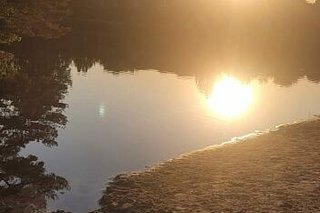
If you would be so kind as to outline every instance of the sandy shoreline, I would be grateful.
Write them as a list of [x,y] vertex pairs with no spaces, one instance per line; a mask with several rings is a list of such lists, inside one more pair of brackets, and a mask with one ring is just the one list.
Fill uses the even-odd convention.
[[227,143],[191,153],[176,159],[168,161],[156,167],[140,173],[119,175],[109,184],[100,202],[102,207],[98,212],[320,212],[320,120],[311,120],[300,123],[283,126],[274,131],[253,137],[248,137],[234,143]]

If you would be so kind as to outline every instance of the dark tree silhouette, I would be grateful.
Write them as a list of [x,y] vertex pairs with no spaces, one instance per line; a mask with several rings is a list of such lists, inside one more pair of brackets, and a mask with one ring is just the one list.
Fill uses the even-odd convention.
[[10,43],[21,40],[21,36],[30,36],[32,37],[37,36],[47,38],[52,38],[61,36],[65,32],[66,28],[61,25],[61,22],[64,17],[69,14],[68,4],[68,0],[0,0],[0,43]]
[[0,212],[11,213],[22,213],[20,212],[32,213],[37,210],[46,209],[46,200],[57,198],[58,193],[63,191],[69,189],[68,181],[63,178],[52,173],[47,172],[44,166],[44,162],[39,161],[37,157],[32,155],[27,156],[23,156],[19,153],[26,145],[32,142],[40,142],[49,147],[57,145],[56,139],[59,128],[64,128],[67,122],[67,118],[64,114],[64,110],[67,106],[62,101],[71,82],[70,77],[70,71],[67,64],[55,55],[45,54],[42,52],[23,52],[15,51],[15,59],[11,62],[13,67],[17,67],[17,72],[13,75],[5,75],[0,81],[0,205]]

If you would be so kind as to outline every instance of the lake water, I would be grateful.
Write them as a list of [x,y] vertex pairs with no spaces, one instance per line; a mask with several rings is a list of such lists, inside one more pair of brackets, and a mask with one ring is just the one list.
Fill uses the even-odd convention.
[[[72,83],[63,102],[69,104],[66,113],[69,121],[65,129],[60,129],[57,141],[59,145],[53,148],[48,148],[40,144],[30,143],[22,153],[35,154],[46,164],[47,170],[65,177],[71,185],[71,191],[61,196],[59,200],[50,203],[50,208],[54,209],[58,208],[78,212],[84,212],[95,209],[105,187],[110,178],[122,172],[138,170],[171,158],[183,153],[215,144],[219,144],[232,138],[253,132],[257,130],[264,130],[280,124],[292,122],[310,118],[320,113],[320,85],[303,78],[289,87],[280,86],[274,83],[271,78],[265,81],[254,79],[242,82],[230,75],[219,73],[216,78],[212,79],[212,89],[206,94],[200,90],[194,77],[180,77],[174,74],[157,72],[156,70],[138,70],[133,73],[125,73],[117,75],[104,71],[102,65],[96,64],[85,73],[78,73],[75,67],[71,65],[71,75]],[[243,104],[248,104],[241,111],[226,109],[234,113],[228,114],[215,109],[210,101],[215,94],[215,86],[231,79],[230,83],[222,84],[226,92],[229,88],[234,94],[230,93],[226,103],[235,105],[235,109]],[[249,85],[251,90],[251,101],[238,99],[243,93],[231,90],[237,83],[245,87]]]

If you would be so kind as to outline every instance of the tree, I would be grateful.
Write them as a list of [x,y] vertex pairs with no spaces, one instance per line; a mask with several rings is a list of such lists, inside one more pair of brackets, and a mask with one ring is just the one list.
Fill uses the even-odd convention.
[[8,44],[16,41],[20,41],[23,36],[33,37],[52,38],[58,37],[62,35],[66,32],[67,28],[61,25],[63,18],[69,14],[68,4],[69,0],[0,0],[0,43]]
[[66,105],[62,101],[71,82],[70,78],[69,61],[65,63],[57,55],[25,50],[15,52],[15,57],[11,65],[20,69],[15,75],[8,75],[0,80],[0,213],[30,213],[39,212],[46,209],[47,199],[55,199],[59,192],[63,192],[69,188],[67,180],[50,172],[46,171],[44,162],[40,161],[35,155],[24,156],[19,153],[27,144],[34,142],[40,142],[49,147],[57,145],[58,128],[64,128],[67,122],[67,118],[64,112]]

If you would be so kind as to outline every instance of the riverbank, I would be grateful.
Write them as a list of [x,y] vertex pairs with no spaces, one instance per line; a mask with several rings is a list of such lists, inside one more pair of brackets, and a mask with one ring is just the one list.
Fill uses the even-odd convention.
[[126,174],[115,177],[106,190],[100,202],[102,207],[101,212],[320,212],[320,122],[318,119],[295,124],[282,126],[276,130],[251,137],[244,138],[217,146],[209,147],[203,150],[197,151],[166,162],[149,170],[140,173]]

